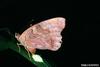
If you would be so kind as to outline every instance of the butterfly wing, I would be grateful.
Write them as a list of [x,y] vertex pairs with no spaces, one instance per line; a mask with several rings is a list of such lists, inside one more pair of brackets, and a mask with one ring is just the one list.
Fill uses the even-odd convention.
[[36,49],[42,49],[42,50],[46,49],[54,51],[58,50],[61,46],[61,42],[60,44],[62,38],[61,33],[62,31],[65,27],[65,19],[61,17],[56,17],[58,18],[54,18],[44,21],[41,22],[32,26],[26,30],[22,33],[18,40],[20,41],[23,46],[27,47],[27,48],[31,53],[33,48],[33,50]]

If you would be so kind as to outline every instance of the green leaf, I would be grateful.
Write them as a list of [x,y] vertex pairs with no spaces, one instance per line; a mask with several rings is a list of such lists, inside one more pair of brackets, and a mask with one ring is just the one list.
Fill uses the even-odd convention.
[[[8,30],[8,28],[3,28],[3,29],[0,29],[0,30],[3,30],[6,31],[6,34],[10,34],[8,36],[11,37],[11,39],[9,38],[4,35],[4,36],[0,35],[0,51],[2,51],[8,49],[9,48],[15,51],[30,61],[31,62],[36,65],[37,67],[52,67],[47,63],[47,61],[43,59],[44,62],[36,62],[36,61],[34,61],[34,59],[32,58],[32,56],[29,57],[29,55],[28,52],[25,49],[24,47],[20,47],[20,48],[18,47],[16,39],[15,39],[14,35],[11,34],[10,31]],[[19,51],[19,49],[21,50]],[[8,33],[7,32],[8,32]]]
[[16,42],[13,41],[15,40],[10,41],[9,39],[9,41],[1,36],[0,37],[0,51],[1,51],[5,50],[9,48],[15,51],[27,59],[38,67],[52,67],[46,62],[47,61],[43,59],[44,62],[38,62],[34,61],[34,60],[31,55],[30,58],[28,54],[28,53],[25,49],[24,47],[20,46],[20,50],[19,52],[19,48]]
[[34,61],[34,60],[31,55],[29,58],[28,52],[24,49],[26,48],[22,47],[19,48],[21,48],[19,52],[19,49],[16,43],[11,42],[7,43],[9,44],[9,48],[17,52],[24,57],[30,61],[38,67],[52,67],[46,62],[47,61],[43,59],[44,62],[38,62]]

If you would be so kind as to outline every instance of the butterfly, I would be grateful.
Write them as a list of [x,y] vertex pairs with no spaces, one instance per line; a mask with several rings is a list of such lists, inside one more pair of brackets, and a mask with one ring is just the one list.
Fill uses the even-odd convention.
[[65,18],[61,17],[54,17],[56,18],[52,18],[41,22],[34,25],[33,25],[27,29],[21,34],[16,34],[15,36],[16,38],[21,44],[23,46],[29,51],[32,53],[33,52],[37,49],[44,50],[49,49],[47,50],[56,51],[61,47],[62,42],[62,38],[61,33],[65,27]]

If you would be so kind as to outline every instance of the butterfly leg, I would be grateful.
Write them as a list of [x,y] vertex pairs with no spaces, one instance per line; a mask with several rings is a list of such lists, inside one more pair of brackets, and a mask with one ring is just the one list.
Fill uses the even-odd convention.
[[26,48],[28,47],[25,47],[26,51],[27,49],[28,55],[31,61],[31,55],[28,49]]
[[20,53],[20,45],[23,45],[19,43],[17,43],[18,49]]

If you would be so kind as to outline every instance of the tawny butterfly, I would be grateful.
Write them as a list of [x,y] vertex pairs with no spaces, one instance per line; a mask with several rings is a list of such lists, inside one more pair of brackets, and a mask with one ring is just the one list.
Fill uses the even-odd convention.
[[54,51],[57,51],[61,46],[62,39],[61,41],[62,38],[61,33],[62,31],[65,27],[65,19],[61,17],[55,17],[57,18],[52,18],[45,21],[43,21],[32,26],[26,30],[20,35],[15,35],[15,36],[17,39],[21,44],[22,45],[29,51],[32,53],[33,52],[37,49],[45,50],[46,49]]

